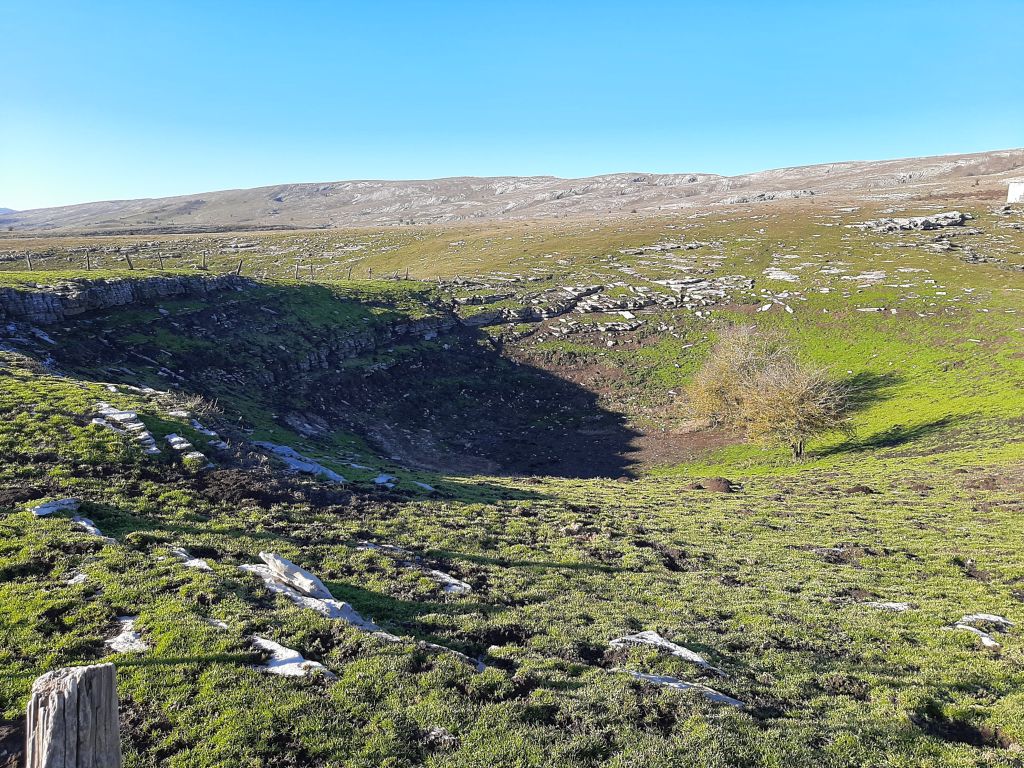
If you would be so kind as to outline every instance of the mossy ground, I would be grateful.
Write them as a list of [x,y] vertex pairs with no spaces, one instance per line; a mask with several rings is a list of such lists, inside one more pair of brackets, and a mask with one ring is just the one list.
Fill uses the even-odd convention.
[[[98,399],[137,410],[158,439],[174,430],[198,443],[202,437],[150,396],[104,388],[102,372],[83,363],[61,376],[29,356],[0,351],[0,530],[0,709],[7,720],[19,718],[34,676],[58,666],[110,659],[118,663],[127,766],[520,766],[1015,765],[1024,739],[1024,660],[1019,639],[1024,597],[1024,465],[1021,273],[1007,267],[1020,257],[1021,235],[981,209],[978,223],[1002,264],[973,264],[926,248],[928,235],[902,236],[912,246],[894,249],[894,239],[831,226],[833,213],[811,208],[783,215],[767,207],[745,219],[515,226],[482,229],[257,235],[264,238],[373,243],[375,270],[422,267],[467,275],[552,268],[535,287],[608,280],[619,262],[659,279],[670,267],[616,252],[675,236],[719,242],[694,267],[756,277],[755,290],[700,317],[684,311],[647,312],[636,335],[553,339],[542,329],[504,352],[563,375],[600,370],[599,402],[653,431],[678,429],[681,391],[723,322],[741,320],[783,329],[805,355],[860,386],[855,437],[827,436],[813,444],[809,460],[795,465],[780,451],[736,443],[686,463],[638,467],[633,480],[410,473],[442,489],[440,495],[381,493],[356,472],[354,490],[336,489],[223,459],[214,471],[194,473],[169,454],[145,460],[130,442],[88,421]],[[341,326],[374,324],[377,313],[424,318],[433,312],[425,284],[388,281],[353,284],[262,288],[297,331],[281,345],[301,356],[308,339]],[[275,551],[317,572],[338,596],[406,641],[390,644],[277,598],[237,566],[255,561],[259,551]],[[217,397],[224,425],[240,417],[261,435],[328,456],[373,449],[351,433],[309,442],[267,417],[265,401],[225,389]],[[136,308],[98,319],[89,333],[130,329],[178,359],[211,342],[175,334],[155,309]],[[339,680],[277,678],[258,672],[248,638],[255,632],[324,663]],[[705,655],[725,678],[656,652],[609,653],[609,639],[648,628]],[[420,570],[357,544],[364,540],[400,544],[475,588],[466,595],[446,594]],[[65,515],[34,519],[29,499],[71,495],[85,499],[82,512],[117,542],[108,545],[76,528]],[[747,703],[742,711],[633,679],[622,668],[703,682]],[[997,634],[1003,653],[985,651],[971,634],[946,628],[975,611],[1005,615],[1019,626]],[[120,615],[134,615],[151,651],[112,657],[104,645]],[[693,479],[717,473],[742,483],[739,493],[719,494],[690,488]],[[455,656],[415,645],[415,639],[439,643],[485,660],[481,674]],[[212,573],[187,569],[168,550],[178,545],[211,562]],[[801,265],[798,283],[769,281],[762,272],[775,263]],[[761,289],[802,294],[761,314]],[[872,601],[908,602],[901,614],[870,607]],[[877,268],[888,271],[884,281],[844,279]],[[172,319],[207,308],[167,303]],[[316,263],[339,278],[346,263],[323,258]],[[841,261],[842,274],[820,271]]]

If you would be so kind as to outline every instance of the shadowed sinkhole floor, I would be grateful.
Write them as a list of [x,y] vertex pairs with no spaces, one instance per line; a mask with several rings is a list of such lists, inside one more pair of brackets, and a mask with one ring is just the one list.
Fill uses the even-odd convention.
[[[625,415],[602,408],[596,394],[564,377],[502,354],[481,332],[464,328],[446,330],[429,340],[404,336],[352,355],[348,327],[299,328],[266,310],[298,299],[265,289],[261,302],[229,302],[188,311],[98,327],[85,318],[68,331],[55,330],[53,355],[60,364],[87,377],[102,371],[110,380],[137,383],[160,370],[176,386],[226,404],[243,399],[251,409],[271,411],[282,425],[297,421],[319,425],[310,439],[327,438],[332,430],[352,431],[384,455],[418,468],[449,474],[580,477],[616,477],[632,474],[641,433],[628,425]],[[414,319],[397,317],[392,323],[413,323]]]

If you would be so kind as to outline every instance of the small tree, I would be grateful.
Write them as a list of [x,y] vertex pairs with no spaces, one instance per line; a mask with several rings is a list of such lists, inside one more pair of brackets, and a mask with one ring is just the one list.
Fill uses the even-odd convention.
[[849,394],[846,387],[830,380],[824,370],[801,363],[782,337],[774,333],[760,333],[750,328],[732,328],[723,333],[704,366],[695,376],[689,390],[691,409],[714,425],[742,429],[750,439],[767,444],[781,444],[789,447],[795,460],[803,457],[808,438],[831,431],[850,431],[848,412]]

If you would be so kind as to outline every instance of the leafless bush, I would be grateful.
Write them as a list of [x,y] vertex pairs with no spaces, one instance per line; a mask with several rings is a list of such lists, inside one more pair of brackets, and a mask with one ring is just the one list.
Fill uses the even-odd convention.
[[787,445],[796,459],[803,457],[807,440],[816,435],[832,431],[849,431],[849,393],[846,387],[829,379],[826,370],[801,363],[782,336],[739,326],[723,333],[704,366],[695,376],[689,388],[690,405],[695,414],[707,419],[714,425],[742,429],[749,438],[761,443]]

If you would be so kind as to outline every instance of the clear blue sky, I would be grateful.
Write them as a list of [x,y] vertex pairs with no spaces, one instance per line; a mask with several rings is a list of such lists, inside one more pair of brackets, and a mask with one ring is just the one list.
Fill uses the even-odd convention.
[[841,2],[687,2],[550,0],[546,2],[272,2],[222,0],[205,2],[61,2],[0,0],[0,205],[22,209],[100,199],[158,196],[289,182],[368,178],[423,178],[460,175],[546,174],[576,176],[619,171],[735,173],[805,163],[964,152],[1024,146],[1024,0]]

